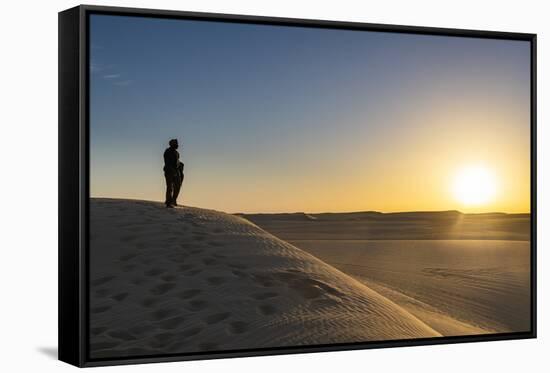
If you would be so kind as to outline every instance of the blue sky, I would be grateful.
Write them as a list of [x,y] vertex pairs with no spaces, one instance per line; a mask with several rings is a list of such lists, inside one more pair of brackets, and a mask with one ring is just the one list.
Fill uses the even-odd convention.
[[[384,201],[382,190],[394,190],[393,201],[410,200],[404,193],[412,187],[422,192],[426,177],[439,178],[426,172],[424,164],[432,162],[431,170],[453,169],[458,163],[482,161],[501,171],[503,180],[528,176],[529,130],[529,43],[514,41],[370,32],[99,15],[91,15],[91,81],[90,112],[92,196],[102,196],[161,200],[163,195],[162,154],[169,138],[179,138],[187,174],[182,196],[183,203],[229,211],[327,211],[371,209],[388,210],[445,208],[444,190],[434,203],[433,196],[418,196],[418,205]],[[523,183],[509,192],[510,196],[525,194]],[[397,185],[402,185],[405,174],[411,185],[400,192]],[[511,169],[506,166],[511,156],[517,161]],[[343,199],[343,193],[357,197]]]

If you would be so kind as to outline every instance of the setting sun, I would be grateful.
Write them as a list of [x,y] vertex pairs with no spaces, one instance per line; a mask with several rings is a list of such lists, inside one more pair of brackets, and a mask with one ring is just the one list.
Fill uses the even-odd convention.
[[469,166],[463,168],[456,173],[453,184],[453,190],[455,198],[464,205],[469,206],[475,206],[485,204],[494,199],[496,192],[496,181],[494,175],[491,170],[483,166]]

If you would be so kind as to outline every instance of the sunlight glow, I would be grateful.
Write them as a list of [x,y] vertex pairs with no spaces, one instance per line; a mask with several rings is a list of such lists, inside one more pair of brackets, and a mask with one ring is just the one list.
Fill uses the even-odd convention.
[[476,206],[485,204],[494,199],[496,192],[496,180],[494,175],[488,167],[480,166],[469,166],[463,168],[456,173],[453,184],[453,190],[455,198],[464,205],[469,206]]

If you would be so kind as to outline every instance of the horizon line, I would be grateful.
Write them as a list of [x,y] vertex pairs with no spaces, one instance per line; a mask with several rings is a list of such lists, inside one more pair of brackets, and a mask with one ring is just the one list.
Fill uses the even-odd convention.
[[[368,210],[346,211],[333,212],[329,211],[319,212],[294,211],[288,212],[231,212],[221,211],[228,214],[235,215],[257,215],[296,214],[314,215],[327,214],[358,214],[362,213],[381,214],[393,214],[416,213],[448,213],[452,212],[467,215],[485,215],[494,214],[517,215],[531,215],[531,212],[505,212],[501,211],[479,212],[463,212],[459,210],[453,209],[451,210],[421,210],[399,211],[387,211],[387,212],[375,210]],[[89,199],[103,199],[124,200],[148,202],[163,203],[161,200],[149,200],[137,198],[104,197],[90,196]],[[184,205],[180,206],[187,207],[200,208],[219,211],[213,208],[207,207]]]

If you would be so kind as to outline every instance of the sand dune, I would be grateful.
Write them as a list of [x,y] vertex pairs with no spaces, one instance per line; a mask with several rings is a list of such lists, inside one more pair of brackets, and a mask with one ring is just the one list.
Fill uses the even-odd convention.
[[455,335],[523,331],[530,330],[530,317],[529,242],[521,241],[464,240],[439,240],[417,241],[392,240],[376,241],[360,240],[342,241],[328,240],[314,241],[304,240],[292,242],[359,280],[404,308],[443,335]]
[[368,212],[333,214],[313,214],[317,221],[305,218],[303,214],[257,214],[245,216],[278,237],[316,256],[325,262],[352,276],[400,306],[443,335],[465,335],[502,332],[527,331],[530,327],[530,269],[529,214],[464,214],[454,211],[440,212],[419,212],[387,214]]
[[412,314],[362,283],[240,217],[219,212],[189,207],[166,209],[159,203],[152,202],[108,199],[92,199],[90,205],[90,319],[91,357],[105,357],[207,351],[396,339],[439,336],[440,334]]

